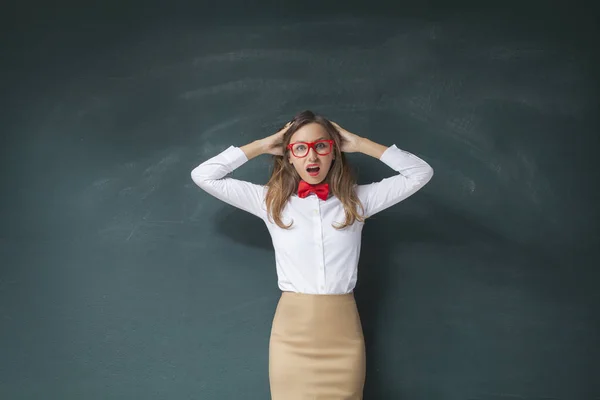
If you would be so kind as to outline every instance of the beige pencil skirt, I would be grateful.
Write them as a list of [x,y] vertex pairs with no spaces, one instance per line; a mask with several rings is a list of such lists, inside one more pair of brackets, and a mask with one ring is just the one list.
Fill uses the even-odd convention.
[[359,400],[363,398],[363,390],[366,373],[366,356],[362,326],[353,293],[338,295],[318,295],[289,292],[282,292],[273,320],[269,348],[269,377],[272,400],[322,400],[326,399],[347,400]]

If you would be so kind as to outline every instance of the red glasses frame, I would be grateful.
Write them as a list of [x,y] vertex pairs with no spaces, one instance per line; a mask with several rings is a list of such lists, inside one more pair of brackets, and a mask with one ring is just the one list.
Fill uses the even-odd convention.
[[[287,147],[292,153],[295,157],[299,158],[303,158],[307,156],[310,152],[310,149],[313,148],[318,155],[325,155],[330,154],[333,149],[334,145],[334,140],[330,139],[321,139],[323,140],[319,140],[312,142],[303,142],[301,141],[288,144]],[[297,144],[300,143],[308,145],[308,149],[305,156],[297,156],[296,155],[293,151],[293,145]],[[330,146],[330,151],[327,153],[323,154],[319,153],[315,147],[316,144],[322,142],[329,142]]]

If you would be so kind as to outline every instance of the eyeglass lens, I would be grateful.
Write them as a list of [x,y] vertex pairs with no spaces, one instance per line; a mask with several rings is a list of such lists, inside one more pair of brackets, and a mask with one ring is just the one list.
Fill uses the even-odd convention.
[[[319,155],[326,155],[331,151],[331,147],[329,142],[325,141],[319,141],[315,143],[314,147],[316,151]],[[309,146],[304,143],[297,143],[292,146],[293,152],[295,156],[300,157],[305,156],[308,152]]]

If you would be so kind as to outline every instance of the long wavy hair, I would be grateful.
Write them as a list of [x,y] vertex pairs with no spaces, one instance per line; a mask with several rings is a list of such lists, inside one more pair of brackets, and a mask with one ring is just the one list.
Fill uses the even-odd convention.
[[[347,162],[345,155],[341,150],[342,137],[332,123],[322,116],[307,110],[298,114],[292,119],[291,124],[284,134],[281,145],[284,150],[283,156],[273,156],[273,166],[269,180],[267,184],[268,190],[265,199],[269,220],[273,219],[278,226],[284,229],[288,229],[292,226],[293,222],[285,226],[282,221],[282,212],[286,205],[288,200],[297,190],[301,178],[292,164],[288,160],[289,149],[287,147],[293,134],[303,126],[312,123],[319,123],[334,141],[334,158],[324,182],[328,183],[330,192],[340,200],[345,210],[345,222],[339,226],[331,225],[336,229],[342,229],[352,224],[357,220],[364,223],[364,207],[354,190],[356,182],[353,170]],[[362,215],[357,212],[358,205],[362,209]]]

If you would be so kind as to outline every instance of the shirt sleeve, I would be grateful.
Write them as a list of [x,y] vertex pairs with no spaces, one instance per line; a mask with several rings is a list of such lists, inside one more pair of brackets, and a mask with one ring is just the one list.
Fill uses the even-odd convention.
[[356,190],[357,194],[365,209],[365,216],[369,217],[396,204],[414,194],[430,181],[433,175],[433,169],[428,163],[416,156],[408,152],[397,148],[395,144],[385,150],[379,160],[393,169],[398,172],[398,174],[370,184],[362,185],[358,185]]
[[256,216],[263,218],[266,214],[266,208],[263,208],[264,194],[265,186],[225,176],[248,161],[248,159],[243,151],[239,147],[231,146],[222,152],[200,164],[191,171],[191,177],[195,184],[211,195],[233,206],[248,212]]

